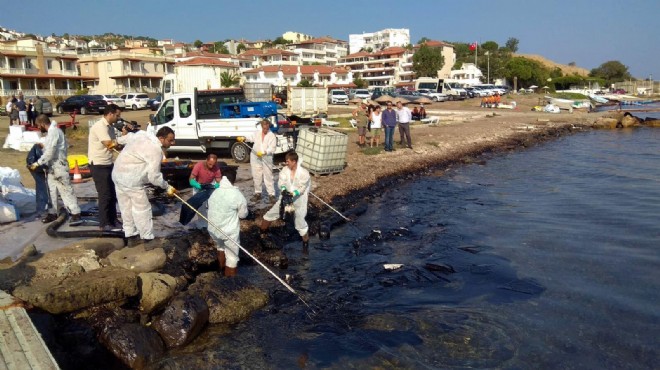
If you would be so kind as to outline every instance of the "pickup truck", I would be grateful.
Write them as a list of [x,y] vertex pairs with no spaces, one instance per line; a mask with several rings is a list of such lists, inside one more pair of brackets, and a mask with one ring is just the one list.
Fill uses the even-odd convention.
[[154,133],[164,126],[172,128],[175,133],[175,144],[167,150],[171,152],[193,152],[200,153],[217,152],[229,150],[233,159],[241,164],[249,162],[251,149],[249,144],[237,141],[238,137],[250,137],[256,132],[260,120],[264,118],[270,120],[277,139],[277,148],[275,154],[284,153],[294,148],[294,139],[295,129],[283,115],[278,115],[276,105],[268,102],[245,102],[242,89],[226,89],[203,91],[195,90],[191,93],[180,93],[171,95],[161,103],[157,112],[151,116],[147,131]]

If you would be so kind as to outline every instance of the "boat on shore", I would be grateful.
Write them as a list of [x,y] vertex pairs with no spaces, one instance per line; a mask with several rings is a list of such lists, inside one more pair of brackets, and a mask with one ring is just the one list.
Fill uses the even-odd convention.
[[568,99],[555,98],[550,96],[545,96],[545,98],[548,103],[556,106],[563,110],[567,110],[571,112],[575,109],[585,109],[589,110],[593,109],[595,105],[591,101],[587,99],[582,99],[578,100]]

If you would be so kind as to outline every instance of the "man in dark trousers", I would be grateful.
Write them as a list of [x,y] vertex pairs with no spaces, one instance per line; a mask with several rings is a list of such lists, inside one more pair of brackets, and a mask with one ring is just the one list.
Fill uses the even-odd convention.
[[99,226],[102,231],[121,230],[121,226],[118,221],[117,216],[117,198],[114,183],[111,178],[113,167],[113,159],[114,149],[117,145],[114,128],[113,126],[121,116],[121,111],[116,104],[111,104],[106,107],[103,118],[96,122],[89,130],[88,143],[88,156],[92,176],[98,196],[99,220]]
[[[48,167],[42,166],[38,166],[35,170],[31,170],[30,173],[34,179],[35,183],[36,201],[36,212],[37,217],[41,217],[43,212],[47,211],[49,207],[49,198],[46,172]],[[43,155],[43,143],[35,143],[26,157],[26,163],[29,167],[33,163],[37,162],[39,158]]]

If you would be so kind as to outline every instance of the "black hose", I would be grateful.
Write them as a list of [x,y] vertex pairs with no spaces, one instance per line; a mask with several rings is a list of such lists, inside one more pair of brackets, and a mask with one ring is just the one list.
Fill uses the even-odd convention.
[[92,230],[62,231],[56,230],[68,219],[68,212],[63,207],[58,214],[58,218],[49,225],[46,231],[49,236],[57,238],[100,238],[104,237],[113,238],[124,238],[124,234],[123,231],[110,231]]

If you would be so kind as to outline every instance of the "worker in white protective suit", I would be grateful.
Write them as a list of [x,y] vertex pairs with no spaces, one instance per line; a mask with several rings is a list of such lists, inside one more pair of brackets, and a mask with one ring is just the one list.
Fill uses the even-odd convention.
[[281,193],[280,197],[270,210],[263,216],[263,220],[260,226],[261,234],[264,235],[272,222],[280,218],[280,204],[285,196],[292,199],[295,212],[295,228],[301,236],[303,241],[303,247],[306,251],[309,239],[308,230],[308,225],[305,219],[307,213],[308,199],[308,195],[311,188],[311,179],[308,171],[299,165],[299,158],[297,152],[289,151],[285,157],[285,167],[279,172],[279,182]]
[[115,185],[119,208],[122,216],[123,226],[125,236],[128,240],[128,246],[135,246],[150,240],[154,239],[152,215],[152,208],[147,195],[145,185],[149,184],[166,189],[167,195],[172,196],[177,193],[176,189],[168,184],[161,173],[161,163],[163,159],[163,150],[168,148],[175,143],[175,132],[169,127],[163,127],[154,135],[142,131],[132,134],[125,147],[116,159],[112,173],[112,179]]
[[260,128],[252,135],[245,138],[248,142],[253,142],[250,155],[250,161],[255,193],[251,199],[252,203],[261,200],[262,188],[262,184],[264,185],[268,194],[270,203],[275,203],[275,190],[273,176],[273,156],[276,150],[277,138],[270,129],[270,121],[263,119],[260,123]]
[[36,123],[41,132],[47,134],[44,144],[44,151],[42,156],[28,167],[33,171],[40,166],[47,166],[47,181],[51,202],[51,206],[46,217],[41,222],[48,223],[57,219],[57,210],[58,206],[57,197],[59,193],[65,206],[71,215],[70,222],[75,222],[80,221],[80,209],[69,178],[69,165],[67,159],[68,143],[62,130],[58,128],[56,123],[51,124],[50,119],[45,114],[41,114],[36,119]]
[[248,215],[247,200],[237,187],[233,186],[226,176],[223,176],[219,184],[219,188],[213,192],[208,201],[208,205],[209,233],[215,242],[218,252],[218,259],[220,271],[224,271],[224,276],[235,276],[239,257],[239,247],[237,243],[240,243],[239,235],[240,229],[240,223],[239,219],[244,218]]

